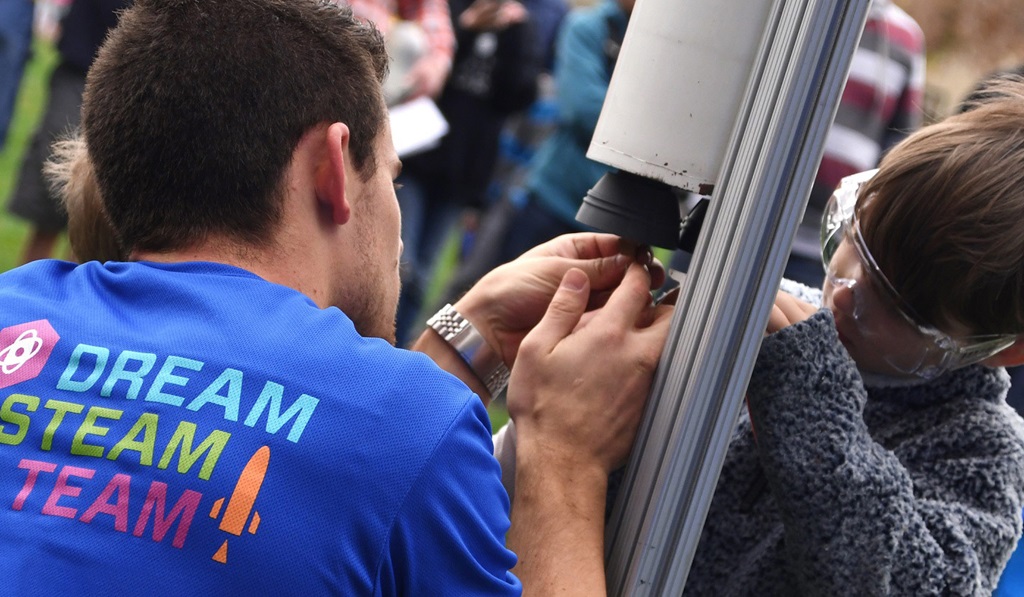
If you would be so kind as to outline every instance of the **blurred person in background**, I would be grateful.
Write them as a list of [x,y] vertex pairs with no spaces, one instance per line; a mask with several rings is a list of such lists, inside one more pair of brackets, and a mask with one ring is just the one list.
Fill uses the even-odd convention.
[[119,11],[129,6],[132,0],[74,0],[60,22],[57,45],[59,61],[50,78],[48,103],[40,125],[33,138],[23,160],[17,185],[8,206],[9,212],[29,223],[31,228],[22,250],[21,262],[25,263],[50,257],[53,253],[59,236],[66,226],[66,215],[60,205],[59,199],[50,192],[43,173],[43,165],[49,156],[51,146],[60,136],[79,126],[82,97],[87,73],[108,31],[116,25]]
[[914,19],[889,0],[873,0],[859,45],[854,54],[848,78],[834,122],[827,136],[823,155],[802,222],[798,229],[784,277],[812,287],[821,287],[823,272],[820,257],[819,224],[827,199],[843,177],[875,167],[885,152],[919,127],[922,121],[925,74],[925,41],[923,32]]
[[526,0],[524,4],[527,8],[543,57],[543,69],[537,77],[537,99],[524,110],[509,116],[499,134],[495,164],[480,210],[466,210],[463,215],[455,267],[448,277],[437,301],[437,306],[453,301],[499,262],[498,256],[510,221],[525,197],[524,185],[530,164],[538,148],[556,127],[558,111],[552,74],[557,37],[569,7],[565,0]]
[[450,0],[457,43],[452,73],[436,103],[450,128],[437,147],[404,158],[398,196],[403,218],[403,283],[397,323],[399,345],[405,345],[421,324],[417,319],[427,287],[433,275],[439,252],[465,209],[480,209],[495,167],[498,151],[498,138],[507,117],[526,108],[535,98],[542,61],[533,24],[524,5],[512,0]]
[[[527,150],[530,160],[525,170],[523,187],[504,187],[500,198],[484,214],[479,233],[465,258],[465,263],[455,274],[443,294],[447,297],[457,296],[490,268],[515,258],[534,246],[562,234],[586,229],[575,220],[575,213],[587,192],[610,167],[588,159],[585,155],[600,113],[635,0],[605,0],[595,6],[571,9],[559,29],[554,52],[554,97],[550,104],[545,100],[532,106],[526,129],[533,133],[541,131],[543,136],[536,154],[528,144],[516,148]],[[523,169],[512,165],[509,179],[516,180]]]
[[600,113],[635,0],[604,0],[595,6],[571,10],[562,27],[555,53],[554,79],[558,117],[556,128],[534,155],[526,182],[524,203],[509,222],[498,260],[504,262],[513,259],[530,248],[564,233],[585,230],[584,226],[576,221],[575,215],[586,193],[611,168],[587,158],[586,153]]
[[33,0],[0,0],[0,150],[4,147],[9,127],[14,110],[18,91],[24,68],[29,56],[32,37],[33,11]]
[[402,90],[394,100],[403,101],[422,96],[438,98],[451,69],[455,45],[455,38],[451,23],[448,0],[331,0],[336,3],[350,5],[355,15],[364,21],[373,23],[387,39],[397,21],[407,21],[417,24],[426,38],[426,49],[396,85]]

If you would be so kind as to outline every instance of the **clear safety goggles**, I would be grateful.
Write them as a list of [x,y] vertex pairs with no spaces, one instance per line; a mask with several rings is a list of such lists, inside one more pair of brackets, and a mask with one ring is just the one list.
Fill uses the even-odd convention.
[[[828,282],[824,298],[826,305],[832,306],[832,294],[836,288],[845,287],[852,292],[854,309],[851,315],[861,337],[877,346],[883,359],[898,372],[931,380],[945,372],[983,360],[1014,344],[1017,335],[979,335],[956,338],[926,323],[898,293],[880,269],[867,247],[860,229],[856,211],[857,199],[861,188],[878,170],[869,170],[843,179],[827,203],[821,226],[821,252]],[[857,258],[834,259],[844,240],[848,240]]]

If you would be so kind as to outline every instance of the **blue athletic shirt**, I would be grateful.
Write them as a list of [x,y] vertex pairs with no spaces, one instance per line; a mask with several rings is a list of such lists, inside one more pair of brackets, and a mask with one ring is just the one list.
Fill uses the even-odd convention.
[[82,265],[46,260],[0,274],[0,595],[183,595],[236,594],[443,595],[520,594],[520,582],[509,572],[517,559],[504,545],[509,505],[492,452],[486,409],[468,388],[420,354],[397,349],[383,340],[363,338],[339,309],[319,309],[308,297],[237,268],[219,264],[91,263]]

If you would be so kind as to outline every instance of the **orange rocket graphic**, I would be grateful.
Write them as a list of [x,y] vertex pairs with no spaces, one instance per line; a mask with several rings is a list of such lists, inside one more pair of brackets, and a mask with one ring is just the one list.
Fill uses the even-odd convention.
[[[228,501],[219,529],[237,536],[241,535],[250,513],[254,513],[253,518],[247,529],[250,534],[255,534],[260,522],[259,512],[254,512],[254,504],[266,474],[270,456],[270,446],[262,446],[253,455],[245,466]],[[226,540],[212,557],[216,562],[227,563],[228,540]],[[216,518],[219,514],[225,498],[220,498],[214,502],[210,514],[210,518]]]

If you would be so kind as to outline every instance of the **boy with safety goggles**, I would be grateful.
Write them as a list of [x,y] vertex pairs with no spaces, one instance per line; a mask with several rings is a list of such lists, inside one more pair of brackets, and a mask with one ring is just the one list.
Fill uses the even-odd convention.
[[877,170],[845,178],[830,201],[822,226],[822,255],[827,270],[823,292],[783,282],[748,389],[748,409],[737,426],[687,583],[686,594],[729,595],[743,594],[990,595],[1021,533],[1021,510],[1024,503],[1024,423],[1004,402],[1008,381],[1002,366],[1024,363],[1024,81],[999,85],[992,97],[970,111],[918,131],[889,152]]
[[[961,322],[951,314],[935,313],[936,319],[956,333],[951,334],[928,322],[892,285],[868,248],[861,226],[860,211],[869,211],[876,194],[871,192],[858,206],[858,196],[879,170],[871,170],[845,178],[829,200],[822,223],[822,257],[826,272],[822,304],[833,311],[840,339],[861,370],[900,377],[911,376],[933,379],[948,371],[988,359],[1014,344],[1018,338],[1017,333],[992,333],[972,334],[970,326]],[[949,307],[941,307],[943,292],[939,291],[928,303],[933,311]],[[963,262],[955,275],[983,265]],[[888,215],[876,215],[873,219],[900,217],[888,209]]]

